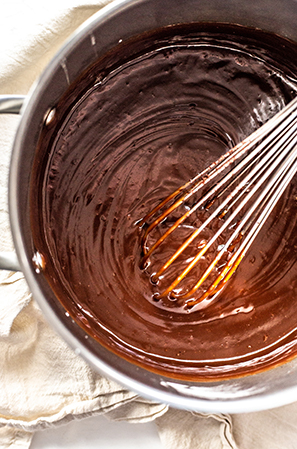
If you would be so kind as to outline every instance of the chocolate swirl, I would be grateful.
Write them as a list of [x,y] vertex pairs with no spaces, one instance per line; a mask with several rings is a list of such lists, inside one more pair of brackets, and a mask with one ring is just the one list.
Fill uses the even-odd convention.
[[[170,301],[154,301],[155,287],[151,284],[148,273],[140,269],[140,232],[137,223],[155,204],[193,176],[279,111],[297,92],[297,67],[291,54],[297,55],[297,46],[279,37],[239,27],[208,24],[169,28],[140,38],[118,47],[110,56],[111,64],[99,61],[58,105],[55,122],[44,128],[38,148],[44,163],[31,183],[38,183],[38,194],[31,199],[33,220],[41,223],[35,234],[36,249],[43,255],[46,265],[44,272],[61,302],[74,319],[105,346],[138,364],[167,375],[181,378],[202,379],[227,377],[265,369],[291,357],[297,352],[296,305],[297,283],[296,251],[297,183],[294,179],[235,275],[218,299],[206,307],[189,311]],[[41,209],[36,213],[36,203]]]

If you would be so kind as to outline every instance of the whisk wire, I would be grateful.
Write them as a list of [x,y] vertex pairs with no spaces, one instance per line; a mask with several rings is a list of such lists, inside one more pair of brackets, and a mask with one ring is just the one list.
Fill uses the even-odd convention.
[[[147,228],[142,239],[143,255],[144,253],[143,264],[144,266],[152,252],[156,250],[165,239],[181,224],[209,198],[216,193],[227,180],[235,175],[243,166],[248,164],[253,159],[257,153],[260,154],[265,145],[267,149],[268,144],[279,135],[284,132],[290,123],[297,115],[297,111],[293,114],[291,110],[292,106],[286,110],[283,110],[283,115],[278,114],[251,135],[198,175],[191,181],[178,189],[170,195],[158,205],[148,214],[143,218],[139,224],[141,226],[149,220],[152,216],[166,205],[171,200],[184,190],[187,190],[181,197],[151,223]],[[270,131],[278,125],[280,129],[277,129],[268,136],[266,141],[255,148],[254,152],[252,153],[232,170],[203,197],[172,226],[167,231],[148,251],[144,244],[149,233],[190,197],[212,180],[214,176],[217,176],[238,158],[247,152],[261,140],[266,132]],[[190,189],[187,188],[192,185]]]
[[[261,180],[246,197],[244,201],[240,206],[240,210],[245,203],[247,203],[258,189],[265,181],[281,161],[285,153],[284,149],[280,146],[284,144],[284,135],[281,140],[277,142],[276,146],[278,151],[283,150],[277,159],[278,153],[274,150],[274,154],[267,153],[254,167],[234,190],[227,196],[225,200],[203,223],[199,228],[194,231],[191,235],[170,258],[153,277],[155,283],[161,275],[198,236],[215,218],[221,215],[223,210],[228,206],[228,210],[232,208],[246,192],[249,187],[250,179],[254,182],[262,175]],[[222,233],[229,225],[238,213],[238,207],[220,229],[203,249],[199,252],[194,261],[198,262],[211,245]],[[168,230],[156,243],[161,243],[177,226],[195,210],[200,206],[204,199],[203,197],[190,211],[185,214],[172,226]],[[185,274],[182,278],[186,275],[195,264],[195,262],[190,264]],[[271,164],[272,160],[275,160],[268,171],[267,164]],[[150,250],[155,250],[156,244]],[[224,179],[223,181],[217,185],[224,184]],[[229,205],[230,201],[235,198],[233,202]],[[232,234],[234,240],[236,234]],[[205,196],[207,200],[209,195]],[[290,147],[286,150],[289,151]],[[226,187],[229,188],[230,184]]]
[[[274,175],[257,200],[245,215],[239,226],[229,239],[224,248],[217,255],[212,263],[195,286],[190,291],[183,295],[179,295],[179,298],[186,299],[192,296],[208,276],[221,258],[224,252],[236,237],[252,215],[259,207],[262,212],[237,250],[213,283],[199,299],[190,301],[186,305],[191,307],[204,299],[211,294],[213,295],[222,288],[221,282],[226,283],[238,266],[242,259],[260,231],[270,213],[281,196],[297,170],[297,137],[294,143],[294,150],[288,159],[283,163],[283,176]],[[243,230],[242,235],[243,237],[247,231]],[[259,188],[256,185],[255,189]],[[266,207],[262,207],[266,204]]]
[[[208,240],[182,271],[163,292],[156,294],[156,299],[168,296],[186,301],[186,307],[192,307],[202,300],[219,292],[235,271],[262,227],[273,208],[297,170],[297,97],[270,120],[241,143],[237,145],[203,171],[166,198],[141,220],[140,225],[146,227],[141,241],[143,254],[142,269],[146,266],[148,259],[166,239],[196,211],[201,209],[209,211],[218,200],[219,204],[214,210],[152,276],[153,282],[157,284],[160,278],[202,232],[215,220],[220,220],[221,226]],[[185,292],[177,292],[176,288],[211,248],[223,233],[234,228],[226,243],[218,246],[217,254],[192,288],[188,288]],[[148,235],[182,205],[202,189],[206,189],[211,180],[215,183],[206,192],[195,200],[191,207],[176,220],[149,248],[147,244]],[[214,270],[227,251],[229,258],[210,286],[205,288],[198,298],[193,296]],[[232,167],[227,173],[223,174],[231,165]],[[253,204],[248,207],[249,202],[253,199]],[[222,172],[222,178],[216,179]]]

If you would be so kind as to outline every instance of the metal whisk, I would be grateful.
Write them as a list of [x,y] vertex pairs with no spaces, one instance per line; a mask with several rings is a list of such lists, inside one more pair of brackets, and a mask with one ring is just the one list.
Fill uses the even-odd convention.
[[[220,292],[237,268],[279,199],[297,171],[297,99],[294,99],[276,115],[252,134],[221,157],[207,168],[167,197],[139,222],[142,229],[141,247],[142,251],[141,269],[150,266],[151,279],[154,284],[164,284],[167,273],[171,272],[164,287],[154,295],[156,300],[163,298],[181,301],[186,307],[191,308],[203,300]],[[154,269],[154,257],[157,252],[162,255],[174,241],[174,235],[182,226],[190,231],[181,245],[173,249],[166,262]],[[188,286],[190,274],[194,268],[199,271],[193,285]],[[186,224],[192,219],[191,226]]]

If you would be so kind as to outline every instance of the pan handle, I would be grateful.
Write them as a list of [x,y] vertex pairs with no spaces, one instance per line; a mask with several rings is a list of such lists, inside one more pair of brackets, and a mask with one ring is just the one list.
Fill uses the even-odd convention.
[[4,113],[19,114],[23,105],[26,96],[22,95],[0,95],[0,113]]
[[0,252],[0,270],[17,271],[21,271],[21,270],[18,259],[15,252],[11,251],[12,252]]
[[[26,96],[22,95],[0,95],[0,113],[15,114],[20,114]],[[0,269],[12,271],[21,271],[21,270],[16,254],[12,251],[10,252],[0,252]]]

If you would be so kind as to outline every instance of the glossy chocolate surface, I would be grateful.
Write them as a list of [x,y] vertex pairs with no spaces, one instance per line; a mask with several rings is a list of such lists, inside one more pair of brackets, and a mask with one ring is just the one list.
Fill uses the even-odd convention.
[[207,24],[171,27],[119,45],[78,80],[57,106],[53,118],[44,123],[32,179],[31,205],[35,247],[45,262],[43,273],[67,311],[89,334],[116,353],[147,368],[173,377],[198,380],[230,377],[266,369],[295,356],[297,352],[297,326],[296,321],[297,299],[297,238],[296,227],[297,205],[297,181],[295,177],[247,255],[222,293],[204,306],[186,310],[174,301],[154,301],[155,286],[150,282],[149,271],[140,270],[140,231],[137,223],[154,205],[268,120],[295,96],[297,91],[297,45],[277,36],[235,26]]

